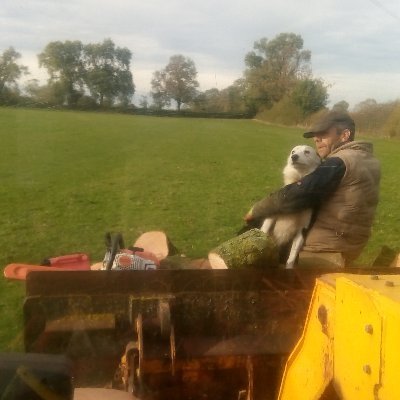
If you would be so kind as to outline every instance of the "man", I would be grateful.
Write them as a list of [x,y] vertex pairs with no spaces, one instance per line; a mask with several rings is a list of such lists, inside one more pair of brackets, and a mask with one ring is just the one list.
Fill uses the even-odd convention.
[[331,111],[322,116],[310,130],[302,135],[306,138],[313,138],[318,153],[324,161],[315,171],[294,184],[288,185],[255,204],[251,211],[245,217],[246,222],[251,225],[255,222],[279,214],[288,214],[311,208],[315,210],[314,221],[308,232],[301,256],[304,260],[316,258],[333,260],[332,256],[336,257],[332,264],[336,266],[349,265],[361,252],[369,238],[379,195],[380,169],[379,162],[374,158],[372,144],[367,142],[354,141],[355,127],[353,119],[346,113]]

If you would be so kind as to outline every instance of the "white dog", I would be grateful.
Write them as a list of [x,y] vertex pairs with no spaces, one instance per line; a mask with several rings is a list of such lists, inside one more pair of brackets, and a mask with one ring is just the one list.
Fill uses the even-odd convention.
[[[312,215],[312,210],[310,209],[295,214],[281,215],[274,218],[268,218],[264,220],[261,230],[274,238],[278,246],[281,246],[292,242],[290,253],[286,263],[286,268],[293,268],[295,262],[298,254],[301,249],[304,242],[303,231],[309,227]],[[283,171],[284,184],[287,185],[295,182],[312,172],[320,165],[321,160],[314,148],[306,145],[300,145],[293,148],[288,158],[287,163]]]

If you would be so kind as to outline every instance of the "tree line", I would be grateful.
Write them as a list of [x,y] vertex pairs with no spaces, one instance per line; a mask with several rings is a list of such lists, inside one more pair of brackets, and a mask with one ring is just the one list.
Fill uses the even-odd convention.
[[270,40],[263,38],[254,43],[253,50],[245,55],[245,70],[242,77],[238,79],[230,86],[222,90],[214,88],[202,92],[198,92],[197,72],[193,61],[180,55],[173,56],[166,67],[162,70],[155,72],[151,83],[153,103],[160,108],[169,105],[171,100],[175,101],[179,110],[184,103],[191,110],[211,112],[245,112],[254,115],[262,110],[271,108],[287,97],[293,105],[299,109],[303,117],[311,114],[325,107],[328,101],[328,87],[323,81],[312,76],[311,61],[311,51],[303,49],[303,40],[300,35],[292,33],[282,33]]
[[[76,106],[79,102],[84,103],[103,105],[112,105],[117,101],[122,104],[128,105],[131,101],[135,89],[130,68],[132,54],[129,49],[116,47],[111,39],[107,39],[100,43],[83,45],[81,41],[50,42],[38,56],[39,66],[47,69],[49,77],[47,84],[41,86],[36,79],[30,80],[24,89],[30,99],[34,102],[52,105],[65,105],[71,107]],[[14,48],[10,47],[0,57],[0,102],[4,104],[17,102],[21,95],[17,82],[22,75],[28,74],[27,66],[18,65],[18,60],[21,56]]]
[[[286,97],[290,97],[295,105],[299,107],[304,115],[324,107],[328,99],[327,86],[320,80],[312,77],[311,68],[311,52],[303,49],[303,38],[293,33],[282,33],[270,40],[264,38],[254,43],[254,48],[245,57],[246,68],[241,77],[228,87],[222,90],[215,88],[202,92],[198,90],[197,71],[194,61],[180,54],[171,56],[165,68],[154,72],[151,82],[151,103],[147,97],[140,99],[140,106],[145,108],[164,109],[175,105],[178,110],[184,109],[193,111],[214,112],[233,112],[254,114],[263,109],[268,109]],[[38,56],[39,67],[46,69],[49,77],[47,83],[42,85],[34,78],[25,85],[22,96],[17,80],[28,73],[27,67],[19,64],[20,55],[12,46],[0,55],[0,102],[4,104],[16,102],[27,97],[34,103],[73,107],[79,105],[108,107],[116,104],[126,106],[131,104],[135,89],[131,69],[132,52],[127,48],[117,47],[111,39],[106,39],[101,43],[84,44],[80,41],[50,42]]]
[[[312,75],[311,52],[305,49],[302,36],[292,33],[281,33],[271,39],[262,38],[254,43],[253,48],[244,56],[245,68],[240,78],[222,90],[215,88],[199,92],[198,72],[193,60],[180,54],[171,56],[165,67],[153,73],[149,98],[145,95],[140,99],[139,108],[158,111],[175,107],[179,111],[194,113],[230,113],[256,115],[271,122],[293,125],[302,123],[327,106],[329,85]],[[123,108],[136,109],[132,104],[135,87],[131,70],[132,53],[129,49],[116,46],[111,39],[106,39],[101,43],[84,44],[80,41],[51,41],[38,56],[39,66],[46,69],[49,77],[47,83],[41,85],[37,79],[30,80],[21,91],[18,83],[21,77],[29,73],[28,68],[18,62],[21,56],[12,46],[0,54],[0,104],[13,104],[94,108],[108,108],[118,106]],[[400,126],[400,107],[397,101],[381,105],[371,98],[354,107],[353,113],[360,121],[361,130],[367,132],[379,129],[389,136],[396,136]],[[344,100],[335,104],[332,108],[348,111],[349,104]]]

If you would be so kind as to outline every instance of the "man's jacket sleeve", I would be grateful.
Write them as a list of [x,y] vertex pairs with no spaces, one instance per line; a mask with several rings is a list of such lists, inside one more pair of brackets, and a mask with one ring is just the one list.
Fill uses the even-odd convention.
[[298,212],[309,208],[316,209],[323,200],[335,191],[344,175],[346,168],[343,160],[337,157],[332,157],[323,162],[317,169],[297,182],[287,185],[256,203],[246,217],[248,221],[255,219],[267,218],[279,214],[289,214]]

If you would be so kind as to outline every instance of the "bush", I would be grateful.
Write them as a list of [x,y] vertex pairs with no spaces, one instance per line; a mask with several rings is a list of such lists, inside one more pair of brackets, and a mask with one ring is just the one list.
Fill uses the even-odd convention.
[[77,107],[79,108],[90,109],[94,109],[98,108],[98,104],[97,103],[92,97],[85,95],[81,97],[80,97],[77,102]]
[[399,101],[384,103],[378,103],[373,99],[368,99],[355,106],[352,115],[355,121],[357,129],[360,133],[379,136],[382,136],[384,128],[390,116],[394,110],[399,105]]
[[383,126],[382,128],[382,132],[384,136],[393,137],[400,136],[400,105],[398,102],[397,104],[394,109],[393,109],[386,122]]
[[256,116],[256,118],[262,120],[277,124],[285,125],[290,126],[296,126],[303,123],[303,111],[298,105],[294,104],[291,98],[285,97],[280,101],[274,104],[270,109],[266,109],[260,112]]

